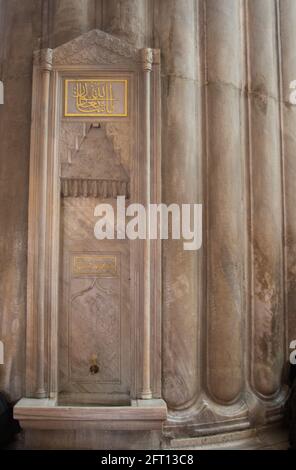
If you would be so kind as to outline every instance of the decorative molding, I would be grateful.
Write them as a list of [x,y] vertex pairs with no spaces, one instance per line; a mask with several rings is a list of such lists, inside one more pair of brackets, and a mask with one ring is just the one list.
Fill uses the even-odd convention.
[[130,185],[128,181],[110,180],[102,180],[67,178],[61,178],[61,193],[62,197],[90,197],[107,199],[110,198],[117,198],[117,196],[125,196],[128,200],[130,197]]

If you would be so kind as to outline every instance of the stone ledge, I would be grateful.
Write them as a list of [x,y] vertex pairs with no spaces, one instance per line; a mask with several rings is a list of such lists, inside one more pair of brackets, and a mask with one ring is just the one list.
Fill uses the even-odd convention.
[[163,423],[167,418],[167,408],[165,403],[162,399],[150,400],[133,400],[130,406],[59,406],[55,399],[29,399],[23,398],[14,406],[14,415],[15,419],[19,420],[22,428],[26,431],[28,429],[50,430],[79,429],[112,430],[161,430]]

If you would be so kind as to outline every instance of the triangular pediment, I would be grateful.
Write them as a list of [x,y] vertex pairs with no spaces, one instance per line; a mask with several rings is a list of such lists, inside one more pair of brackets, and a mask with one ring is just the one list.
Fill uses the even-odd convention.
[[97,29],[95,29],[80,36],[60,46],[53,50],[53,65],[94,65],[98,64],[102,65],[115,64],[125,64],[138,62],[139,54],[139,50],[133,47],[125,41],[107,33]]

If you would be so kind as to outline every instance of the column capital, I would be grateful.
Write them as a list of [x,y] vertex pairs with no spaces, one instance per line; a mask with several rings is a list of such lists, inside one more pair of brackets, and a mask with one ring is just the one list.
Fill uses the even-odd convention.
[[154,53],[153,49],[149,48],[143,48],[145,49],[141,49],[141,63],[142,61],[143,70],[147,72],[151,72],[154,61]]
[[45,48],[47,49],[42,49],[35,52],[34,55],[34,64],[39,66],[42,70],[49,71],[53,70],[52,69],[53,54],[53,50],[51,49]]

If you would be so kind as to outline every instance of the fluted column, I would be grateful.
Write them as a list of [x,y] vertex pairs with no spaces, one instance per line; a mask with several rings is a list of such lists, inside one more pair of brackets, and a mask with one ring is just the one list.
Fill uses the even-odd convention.
[[51,35],[49,45],[54,48],[96,27],[97,18],[96,17],[96,0],[50,0],[49,5],[49,10],[51,17]]
[[208,273],[207,288],[207,309],[206,326],[207,344],[206,351],[207,387],[212,398],[221,403],[231,403],[237,399],[242,389],[243,379],[243,339],[242,330],[244,295],[244,254],[246,230],[246,222],[244,214],[244,177],[243,124],[241,116],[242,104],[242,82],[243,76],[241,6],[241,0],[206,0],[206,55],[207,81],[206,100],[207,160],[205,173],[207,177],[207,198],[205,210],[207,215],[207,235],[204,241],[206,245]]
[[252,307],[250,327],[251,382],[254,390],[261,396],[271,396],[279,390],[283,363],[283,330],[284,326],[283,307],[283,297],[282,214],[281,150],[280,139],[278,56],[277,37],[277,21],[276,2],[263,0],[247,0],[248,26],[248,74],[250,138],[250,168],[251,196],[250,200],[251,218],[251,242]]
[[150,16],[149,12],[153,2],[149,0],[103,0],[103,29],[107,32],[120,37],[124,39],[136,47],[145,47],[149,42],[150,33],[149,20]]
[[296,198],[295,184],[296,178],[296,105],[292,106],[290,102],[290,94],[296,90],[290,88],[290,83],[296,79],[296,56],[295,52],[296,46],[296,2],[292,0],[280,0],[279,5],[280,35],[281,51],[281,64],[282,76],[283,98],[282,110],[283,114],[283,142],[285,201],[285,214],[286,230],[285,239],[286,261],[286,303],[288,327],[288,346],[292,340],[296,340],[296,318],[295,314],[296,298],[296,220],[295,216]]
[[[161,48],[162,58],[163,90],[163,122],[162,176],[163,192],[163,203],[197,203],[201,175],[198,171],[197,139],[196,72],[197,67],[196,56],[196,27],[195,0],[163,0],[155,3],[155,23],[156,47]],[[168,240],[163,242],[163,396],[171,409],[181,409],[189,406],[197,399],[199,388],[199,376],[198,329],[199,325],[198,314],[198,252],[184,251],[182,241]]]

